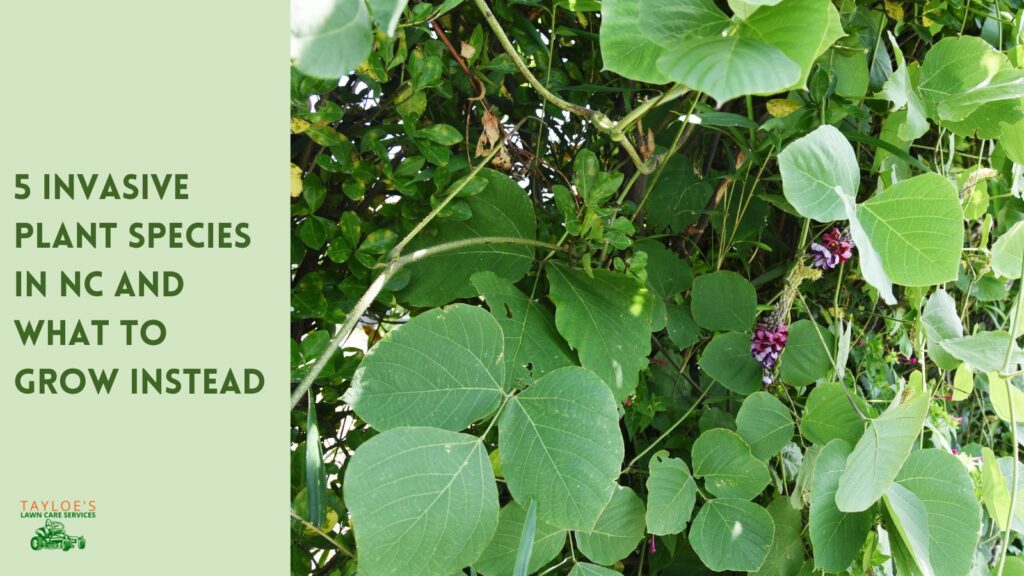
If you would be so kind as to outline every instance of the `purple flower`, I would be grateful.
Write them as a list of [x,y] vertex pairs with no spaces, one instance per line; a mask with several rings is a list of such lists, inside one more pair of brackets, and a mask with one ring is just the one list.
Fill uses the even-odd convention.
[[851,237],[845,234],[837,228],[833,228],[830,232],[823,234],[822,243],[812,243],[809,248],[813,259],[812,266],[822,270],[830,270],[852,258],[854,243]]
[[655,536],[652,534],[650,537],[649,549],[651,554],[656,554]]
[[751,354],[761,365],[764,371],[763,382],[770,385],[774,380],[771,372],[786,344],[788,337],[788,325],[780,324],[774,328],[767,323],[762,322],[756,327],[751,340]]

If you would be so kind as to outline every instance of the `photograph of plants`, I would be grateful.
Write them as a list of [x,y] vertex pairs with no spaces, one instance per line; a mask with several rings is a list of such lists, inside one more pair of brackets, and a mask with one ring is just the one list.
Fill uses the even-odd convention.
[[1016,464],[1023,441],[1024,220],[1024,12],[1021,1],[925,0],[291,0],[292,382],[291,553],[293,574],[343,576],[697,575],[714,573],[968,576],[1024,574],[1024,474]]

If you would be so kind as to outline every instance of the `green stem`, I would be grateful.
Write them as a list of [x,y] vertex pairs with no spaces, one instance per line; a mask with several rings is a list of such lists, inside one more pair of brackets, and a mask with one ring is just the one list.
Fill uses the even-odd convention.
[[[1004,376],[1005,392],[1009,401],[1009,420],[1011,435],[1013,461],[1014,465],[1011,482],[1010,501],[1008,515],[1001,548],[996,576],[1003,576],[1007,553],[1011,540],[1012,522],[1018,495],[1019,457],[1019,448],[1017,436],[1017,421],[1015,411],[1015,400],[1012,394],[1013,390],[1012,377]],[[1005,355],[1002,374],[1008,374],[1013,363],[1013,353],[1016,346],[1015,337],[1017,333],[1019,321],[1019,314],[1014,313],[1011,320],[1010,327],[1010,341]],[[1021,262],[1022,278],[1019,286],[1016,305],[1018,311],[1024,303],[1024,257]]]
[[292,518],[296,520],[328,541],[336,547],[341,552],[352,559],[356,559],[356,555],[343,543],[337,540],[329,534],[299,515],[292,509],[291,514]]
[[700,404],[713,386],[714,382],[704,389],[700,396],[696,399],[691,407],[674,423],[645,449],[630,461],[620,475],[629,472],[635,464],[651,451],[656,446],[666,438],[684,421],[689,417]]
[[552,92],[536,78],[514,46],[488,5],[485,0],[473,0],[506,53],[513,61],[516,67],[531,86],[546,101],[561,109],[590,120],[599,131],[609,133],[612,140],[621,146],[639,170],[646,175],[650,173],[656,168],[653,164],[643,161],[626,135],[626,130],[651,109],[656,106],[673,100],[687,93],[688,89],[677,84],[659,97],[648,99],[618,122],[611,121],[605,114],[568,102]]
[[493,13],[487,5],[485,0],[474,0],[475,4],[498,39],[505,51],[512,59],[517,68],[530,84],[543,98],[559,108],[588,119],[592,118],[596,112],[569,102],[559,97],[546,88],[532,73],[518,53]]
[[[504,142],[495,146],[480,162],[475,165],[468,175],[459,180],[451,189],[447,196],[422,219],[391,251],[389,255],[392,259],[398,258],[405,247],[438,215],[445,209],[448,205],[479,172],[486,166],[503,147]],[[517,131],[523,122],[519,122],[514,131]]]
[[405,266],[414,262],[442,253],[470,246],[486,244],[510,244],[523,245],[554,250],[564,250],[560,246],[532,239],[512,237],[479,237],[448,242],[415,251],[408,255],[395,258],[385,266],[383,270],[362,296],[347,316],[341,328],[332,339],[328,347],[292,393],[290,407],[295,408],[335,353],[348,338],[362,316],[394,275]]

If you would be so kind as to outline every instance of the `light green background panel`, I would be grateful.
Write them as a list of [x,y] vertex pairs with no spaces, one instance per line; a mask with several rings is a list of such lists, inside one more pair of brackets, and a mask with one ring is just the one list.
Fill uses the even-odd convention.
[[[37,0],[0,3],[0,139],[0,431],[3,473],[0,477],[0,575],[279,575],[288,571],[288,214],[288,0],[244,1]],[[14,173],[30,173],[37,184],[43,173],[189,173],[189,201],[51,201],[14,199]],[[48,271],[105,270],[104,288],[110,291],[116,270],[174,270],[185,276],[184,292],[175,298],[61,298],[52,283],[47,298],[15,298],[16,270]],[[24,347],[18,338],[13,319],[159,319],[168,326],[163,346],[124,346],[120,331],[108,330],[106,346]],[[132,368],[257,368],[267,376],[264,391],[250,396],[131,395],[128,371]],[[249,222],[254,243],[247,249],[128,250],[122,228],[131,222]],[[42,221],[45,226],[95,220],[120,222],[114,250],[14,249],[15,221]],[[28,542],[43,520],[20,518],[20,500],[96,499],[97,519],[63,520],[68,534],[86,536],[85,550],[31,550]],[[15,390],[14,375],[21,368],[119,368],[122,372],[109,395],[86,391],[76,395],[26,395]]]

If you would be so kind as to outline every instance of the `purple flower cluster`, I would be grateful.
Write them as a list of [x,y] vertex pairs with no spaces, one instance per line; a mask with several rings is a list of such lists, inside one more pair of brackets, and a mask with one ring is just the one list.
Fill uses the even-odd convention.
[[851,237],[845,234],[836,227],[829,232],[824,233],[821,244],[815,242],[810,245],[810,251],[813,258],[812,266],[821,270],[830,270],[852,258],[854,243]]
[[787,342],[788,336],[788,325],[780,324],[774,328],[768,324],[762,322],[756,327],[751,340],[751,354],[761,365],[764,370],[763,382],[770,385],[774,380],[772,371]]

